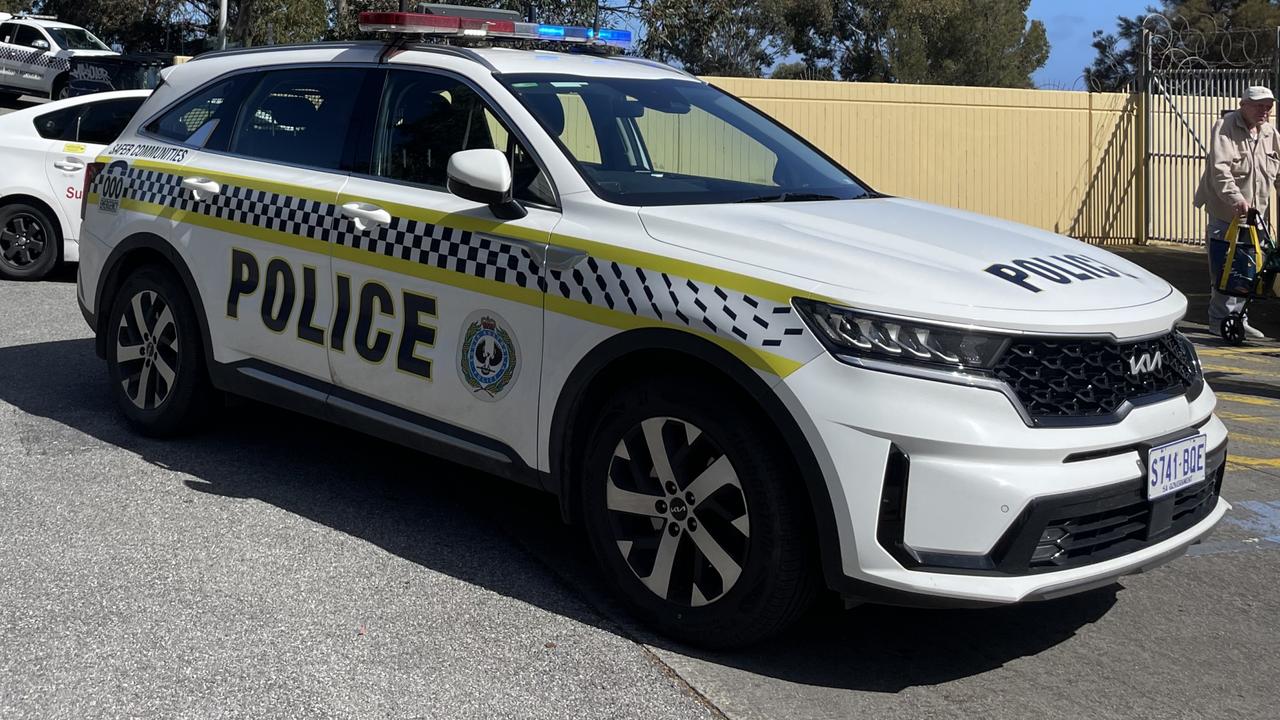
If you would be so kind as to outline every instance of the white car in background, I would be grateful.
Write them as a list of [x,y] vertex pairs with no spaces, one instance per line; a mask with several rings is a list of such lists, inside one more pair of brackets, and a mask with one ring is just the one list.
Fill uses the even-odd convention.
[[4,16],[8,13],[0,13],[0,93],[62,99],[68,97],[73,73],[72,58],[119,55],[91,33],[83,28],[42,16]]
[[119,134],[151,91],[145,89],[102,93],[42,104],[0,116],[0,162],[5,170],[0,175],[0,279],[39,279],[64,262],[79,261],[78,242],[85,167]]

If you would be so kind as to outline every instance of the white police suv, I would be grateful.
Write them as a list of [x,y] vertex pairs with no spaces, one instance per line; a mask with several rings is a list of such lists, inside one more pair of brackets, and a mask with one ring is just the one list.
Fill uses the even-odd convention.
[[60,100],[69,96],[70,84],[74,74],[73,59],[79,57],[92,57],[118,54],[84,28],[58,21],[53,17],[18,15],[4,18],[0,25],[0,93],[15,95],[23,94]]
[[[1174,329],[1187,301],[1165,282],[1100,249],[1029,227],[879,194],[797,136],[735,98],[676,70],[635,58],[411,42],[400,35],[387,45],[355,43],[212,53],[175,68],[93,169],[81,253],[79,296],[123,415],[144,434],[169,435],[192,425],[220,390],[250,396],[466,463],[559,495],[565,518],[582,523],[605,575],[640,616],[674,636],[711,646],[745,643],[779,631],[800,614],[823,583],[851,599],[926,605],[993,605],[1054,597],[1110,583],[1180,555],[1222,519],[1226,434],[1191,344]],[[372,13],[364,27],[488,40],[501,36],[626,42],[622,33],[428,14]]]

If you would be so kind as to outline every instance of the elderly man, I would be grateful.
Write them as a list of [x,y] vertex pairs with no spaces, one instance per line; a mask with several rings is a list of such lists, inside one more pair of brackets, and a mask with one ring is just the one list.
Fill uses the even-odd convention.
[[[1209,215],[1207,230],[1207,246],[1225,242],[1225,233],[1232,219],[1246,215],[1250,209],[1255,209],[1265,217],[1269,206],[1270,194],[1280,172],[1280,136],[1269,121],[1275,100],[1270,88],[1253,85],[1245,90],[1238,109],[1227,114],[1212,127],[1206,169],[1195,197],[1195,207],[1206,207]],[[1245,301],[1217,292],[1215,278],[1209,310],[1210,330],[1216,334],[1220,332],[1222,322],[1230,313],[1240,311]],[[1247,337],[1260,338],[1264,335],[1249,325],[1246,318],[1243,328]]]

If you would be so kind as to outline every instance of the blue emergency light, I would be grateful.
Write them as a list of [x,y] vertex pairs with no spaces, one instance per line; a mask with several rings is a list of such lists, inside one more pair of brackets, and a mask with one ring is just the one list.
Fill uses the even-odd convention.
[[598,31],[585,27],[530,23],[489,17],[464,17],[452,14],[413,12],[361,12],[359,18],[359,28],[366,32],[387,32],[405,34],[427,34],[450,37],[502,39],[506,38],[609,46],[629,50],[633,45],[632,33],[628,30],[614,29],[602,29]]

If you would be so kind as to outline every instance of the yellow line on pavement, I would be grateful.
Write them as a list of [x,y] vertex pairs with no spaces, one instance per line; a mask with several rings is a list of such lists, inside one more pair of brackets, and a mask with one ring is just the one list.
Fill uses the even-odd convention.
[[1227,357],[1245,354],[1253,354],[1274,353],[1280,356],[1280,347],[1252,347],[1250,348],[1197,348],[1197,353],[1202,356],[1223,357]]
[[1257,444],[1273,446],[1280,446],[1280,439],[1260,436],[1237,432],[1229,432],[1229,438],[1231,441],[1249,444]]
[[1229,402],[1263,406],[1280,407],[1280,400],[1250,395],[1226,392],[1216,392],[1218,398]]
[[1248,467],[1266,467],[1273,468],[1280,467],[1280,458],[1256,458],[1240,456],[1229,456],[1228,463]]
[[1203,369],[1207,371],[1249,375],[1257,374],[1263,371],[1259,368],[1246,368],[1237,366],[1233,366],[1212,364],[1204,364]]
[[1216,413],[1221,420],[1229,420],[1238,422],[1253,423],[1280,424],[1280,418],[1263,416],[1249,415],[1220,410]]

